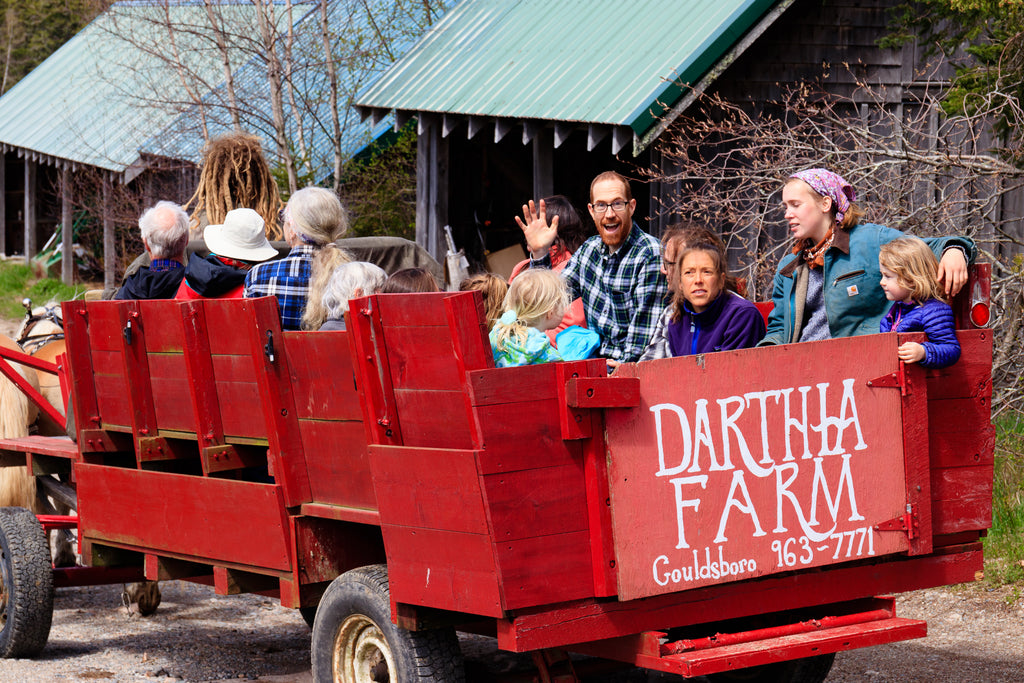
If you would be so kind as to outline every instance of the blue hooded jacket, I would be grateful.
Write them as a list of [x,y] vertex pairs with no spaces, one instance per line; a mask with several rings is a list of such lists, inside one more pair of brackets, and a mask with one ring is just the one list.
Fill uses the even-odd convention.
[[961,348],[955,334],[954,318],[951,306],[936,299],[931,299],[921,304],[912,301],[908,303],[895,302],[880,323],[880,332],[905,332],[924,331],[929,339],[923,344],[927,356],[921,363],[922,367],[935,368],[948,367],[956,362],[961,354]]

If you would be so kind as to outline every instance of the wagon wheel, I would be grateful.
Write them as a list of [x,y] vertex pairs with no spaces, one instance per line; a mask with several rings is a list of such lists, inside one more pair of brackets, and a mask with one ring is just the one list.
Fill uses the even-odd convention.
[[452,628],[413,632],[395,626],[391,620],[387,568],[383,565],[372,565],[349,571],[334,580],[325,593],[316,612],[311,645],[313,677],[319,683],[463,683],[465,676],[458,641]]
[[49,550],[42,528],[35,516],[28,509],[13,507],[0,508],[0,657],[7,658],[31,657],[41,652],[47,641],[51,625],[54,595],[52,569]]
[[715,683],[821,683],[826,680],[834,661],[835,653],[823,655],[721,673],[709,676],[709,680]]

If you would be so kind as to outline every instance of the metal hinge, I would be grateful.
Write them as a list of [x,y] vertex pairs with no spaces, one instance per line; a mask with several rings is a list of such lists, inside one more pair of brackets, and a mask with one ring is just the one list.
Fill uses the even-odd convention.
[[898,371],[881,376],[867,381],[867,386],[875,388],[899,388],[903,396],[907,395],[908,391],[904,363],[900,361]]
[[894,531],[906,532],[909,540],[918,537],[918,527],[919,525],[916,506],[908,503],[906,506],[906,511],[904,515],[875,525],[874,529],[879,532]]

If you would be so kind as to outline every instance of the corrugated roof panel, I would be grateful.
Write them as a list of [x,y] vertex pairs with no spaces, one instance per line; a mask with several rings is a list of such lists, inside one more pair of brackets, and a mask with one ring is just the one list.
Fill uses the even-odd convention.
[[[0,99],[0,143],[120,173],[137,159],[139,144],[180,113],[190,98],[183,83],[161,54],[173,49],[161,25],[167,16],[179,28],[195,27],[196,31],[180,30],[173,47],[186,58],[197,78],[213,84],[219,80],[223,70],[219,53],[210,47],[207,10],[201,2],[164,3],[137,1],[116,3],[43,62]],[[229,2],[219,7],[220,15],[235,26],[246,26],[251,36],[256,30],[252,4]],[[245,57],[240,52],[233,57],[238,64]]]
[[677,81],[696,83],[775,2],[771,0],[633,0],[629,3],[607,0],[464,0],[446,15],[410,52],[356,98],[359,106],[484,116],[629,125],[639,134],[651,126],[655,116],[681,96]]

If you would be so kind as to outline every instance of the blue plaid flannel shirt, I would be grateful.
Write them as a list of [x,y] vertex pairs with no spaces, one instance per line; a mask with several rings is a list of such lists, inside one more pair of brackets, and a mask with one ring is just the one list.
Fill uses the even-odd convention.
[[246,275],[244,287],[244,297],[276,296],[282,321],[282,330],[299,330],[308,296],[314,247],[307,245],[299,245],[292,248],[286,257],[256,265]]
[[[587,326],[601,336],[600,356],[626,362],[638,360],[652,336],[667,295],[667,284],[660,270],[661,260],[659,240],[642,231],[635,222],[625,241],[615,253],[611,253],[598,235],[590,238],[574,253],[563,272],[572,297],[582,297]],[[546,254],[542,260],[531,260],[531,267],[548,267],[551,258]]]

